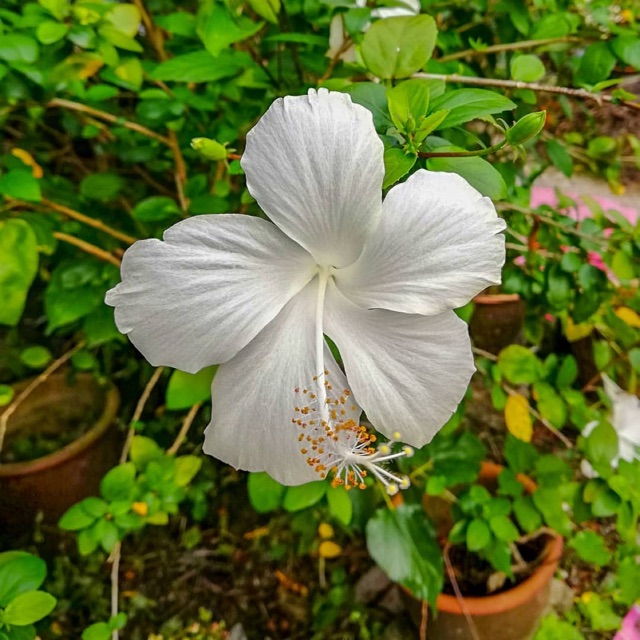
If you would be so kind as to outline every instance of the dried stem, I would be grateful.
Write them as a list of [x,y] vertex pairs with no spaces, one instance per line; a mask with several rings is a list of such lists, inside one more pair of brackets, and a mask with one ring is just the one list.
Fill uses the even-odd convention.
[[600,105],[607,103],[615,104],[636,110],[640,110],[640,103],[622,99],[618,99],[608,95],[593,93],[583,89],[577,89],[517,81],[475,77],[455,74],[434,74],[419,72],[412,77],[439,80],[447,82],[489,87],[512,89],[524,89],[538,92],[565,95],[572,98],[592,101]]
[[57,239],[72,245],[80,249],[86,253],[94,256],[102,260],[110,263],[119,268],[121,265],[121,260],[112,254],[92,244],[68,234],[61,232],[53,232],[53,236]]
[[420,640],[426,640],[427,625],[428,615],[428,604],[426,600],[423,600],[421,608],[421,620],[419,634]]
[[561,37],[523,41],[521,42],[500,44],[488,46],[481,49],[469,49],[457,52],[438,58],[438,62],[447,62],[468,57],[482,56],[505,51],[510,51],[535,48],[554,44],[567,43],[576,43],[585,42],[584,38],[572,36]]
[[[111,616],[114,617],[118,614],[119,606],[119,570],[121,555],[121,541],[117,541],[111,554],[111,558],[110,559],[112,564],[111,571]],[[117,629],[112,630],[112,640],[119,640],[119,633]]]
[[167,455],[175,455],[184,441],[189,430],[198,412],[203,403],[199,402],[192,406],[184,420],[180,430],[174,442],[167,451]]
[[52,363],[20,393],[16,399],[9,405],[0,417],[0,453],[2,449],[9,419],[21,404],[37,387],[48,379],[55,371],[72,357],[77,352],[85,346],[85,341],[81,341],[70,350],[66,352]]
[[127,459],[130,451],[131,443],[135,433],[135,424],[139,421],[147,401],[153,389],[157,383],[164,369],[163,367],[157,367],[144,389],[139,399],[130,422],[127,434],[120,458],[120,464],[123,464]]

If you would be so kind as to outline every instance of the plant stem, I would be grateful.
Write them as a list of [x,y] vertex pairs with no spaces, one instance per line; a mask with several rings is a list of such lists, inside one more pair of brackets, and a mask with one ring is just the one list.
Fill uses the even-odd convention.
[[[111,557],[112,566],[111,569],[111,617],[117,616],[119,608],[119,570],[121,555],[121,541],[117,541],[112,552]],[[119,640],[119,633],[117,629],[112,630],[112,640]]]
[[472,76],[466,76],[455,74],[436,74],[419,72],[412,76],[416,78],[432,79],[455,83],[479,86],[512,89],[523,89],[532,91],[565,95],[577,99],[594,101],[600,106],[604,103],[616,104],[640,111],[640,103],[622,99],[617,99],[609,95],[604,95],[590,92],[586,90],[516,81],[487,78],[480,78]]
[[72,245],[80,249],[86,253],[94,256],[102,260],[110,263],[119,268],[121,265],[121,260],[112,254],[94,245],[69,234],[55,231],[52,235],[57,239]]
[[423,158],[455,157],[482,157],[495,152],[503,148],[507,143],[506,139],[499,143],[490,147],[483,149],[472,151],[446,152],[418,152],[418,157]]
[[20,405],[36,388],[50,377],[55,371],[72,357],[77,352],[85,346],[85,341],[81,341],[75,346],[50,364],[36,379],[31,382],[9,406],[5,410],[0,417],[0,453],[2,450],[5,436],[9,419]]
[[167,451],[167,455],[175,455],[185,439],[190,427],[192,424],[198,412],[202,405],[201,401],[192,406],[184,420],[180,430],[175,440],[171,446]]
[[443,56],[436,61],[440,62],[448,62],[467,57],[487,55],[501,52],[528,49],[554,44],[567,43],[576,43],[585,42],[584,38],[572,36],[559,37],[533,40],[528,40],[520,42],[500,44],[488,46],[481,49],[468,49]]

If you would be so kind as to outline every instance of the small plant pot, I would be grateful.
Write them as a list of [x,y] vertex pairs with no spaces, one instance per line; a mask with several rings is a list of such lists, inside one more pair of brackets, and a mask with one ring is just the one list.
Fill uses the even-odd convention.
[[[0,463],[0,521],[3,529],[16,531],[31,526],[37,513],[41,511],[44,523],[55,523],[70,506],[90,495],[97,494],[100,481],[106,471],[117,463],[119,439],[115,421],[120,401],[117,389],[112,385],[105,388],[91,375],[83,373],[71,377],[63,372],[53,375],[38,386],[15,411],[8,422],[4,449],[10,449],[19,438],[55,438],[59,433],[61,438],[73,428],[78,429],[79,436],[51,453],[27,461]],[[29,385],[30,380],[15,385],[16,396]]]
[[474,298],[474,308],[469,327],[471,337],[475,346],[480,349],[496,354],[515,340],[522,329],[525,313],[525,304],[518,294],[480,294]]
[[[527,640],[532,637],[538,626],[539,620],[547,604],[551,583],[563,551],[563,538],[558,535],[549,541],[541,555],[541,561],[530,576],[512,588],[497,594],[480,597],[463,597],[461,602],[455,595],[439,594],[436,604],[437,616],[429,615],[426,637],[430,640],[475,640],[467,615],[473,623],[479,640]],[[503,467],[490,462],[483,462],[479,480],[490,490],[497,485],[497,478]],[[520,474],[518,478],[529,494],[537,488],[535,482],[526,476]],[[412,596],[409,608],[415,620],[420,620],[421,604]],[[433,513],[427,506],[426,511]]]

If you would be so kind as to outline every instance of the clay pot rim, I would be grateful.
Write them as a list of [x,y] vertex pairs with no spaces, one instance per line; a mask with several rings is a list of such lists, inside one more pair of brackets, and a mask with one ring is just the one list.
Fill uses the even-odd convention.
[[[110,380],[104,391],[104,406],[100,415],[93,425],[83,434],[78,438],[60,449],[48,455],[28,461],[0,464],[0,478],[21,476],[35,474],[62,464],[73,458],[103,436],[114,422],[120,403],[120,395],[118,390]],[[76,376],[79,381],[88,380],[96,380],[90,373],[81,373]],[[49,380],[62,377],[66,377],[66,373],[61,372],[52,375]]]
[[507,303],[520,302],[521,298],[519,294],[515,293],[513,294],[479,294],[472,299],[475,304],[490,305],[495,305]]
[[[479,597],[463,597],[467,613],[472,616],[479,616],[496,614],[515,609],[528,601],[549,582],[555,573],[563,551],[564,543],[562,536],[557,534],[547,545],[542,562],[527,579],[514,587],[498,594]],[[457,596],[440,593],[436,601],[436,609],[450,614],[465,615]],[[497,477],[504,467],[496,463],[484,460],[481,465],[480,478],[492,479]],[[527,492],[531,493],[537,488],[537,484],[529,477],[523,474],[518,474],[517,478],[524,486]],[[415,597],[407,588],[401,587],[413,597]]]

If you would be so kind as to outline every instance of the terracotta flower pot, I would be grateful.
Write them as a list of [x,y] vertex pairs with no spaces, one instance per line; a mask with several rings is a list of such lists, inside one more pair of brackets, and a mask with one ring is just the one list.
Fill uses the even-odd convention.
[[514,341],[522,329],[525,313],[525,304],[518,294],[482,294],[474,297],[474,308],[469,327],[471,337],[475,346],[488,352],[496,354]]
[[[498,594],[481,597],[463,597],[464,605],[454,595],[440,594],[436,601],[437,616],[430,615],[427,627],[427,639],[432,640],[475,640],[465,613],[469,615],[481,640],[527,640],[535,633],[540,618],[547,604],[551,583],[563,551],[563,539],[559,535],[549,541],[542,555],[542,561],[529,577],[516,586]],[[498,476],[503,467],[494,463],[483,462],[479,481],[490,489],[496,485]],[[520,474],[518,478],[529,494],[537,488],[535,482],[526,476]],[[413,617],[419,620],[421,603],[412,598],[414,605]]]
[[[118,462],[118,433],[114,426],[120,400],[118,390],[112,385],[104,389],[92,375],[83,373],[70,377],[65,372],[53,375],[36,388],[17,409],[8,421],[5,448],[11,448],[11,442],[19,434],[57,434],[82,421],[90,422],[79,437],[51,454],[28,461],[0,464],[0,529],[13,530],[31,526],[37,513],[42,511],[44,522],[55,523],[69,507],[83,498],[97,493],[100,481],[105,472]],[[26,381],[14,386],[17,396],[31,381]]]

